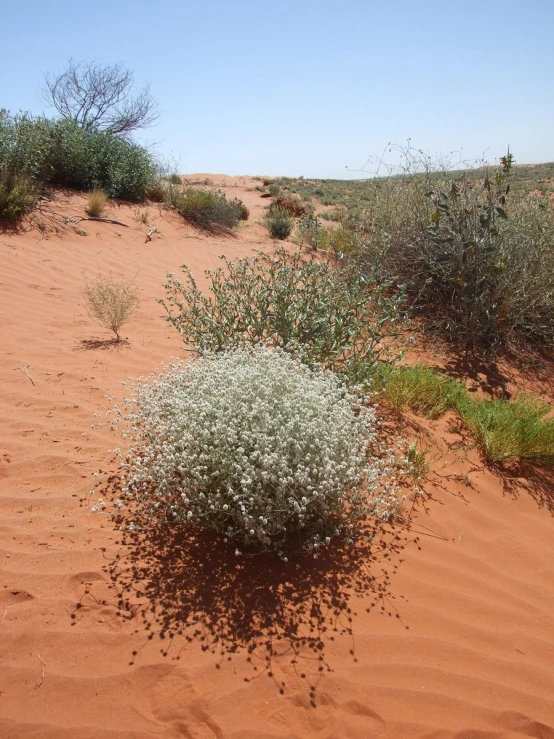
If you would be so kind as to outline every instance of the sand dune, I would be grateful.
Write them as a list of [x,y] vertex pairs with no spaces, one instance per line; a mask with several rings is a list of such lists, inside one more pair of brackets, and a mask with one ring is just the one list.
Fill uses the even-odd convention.
[[[554,633],[553,480],[547,474],[506,480],[484,466],[477,451],[458,434],[453,417],[422,424],[437,441],[434,471],[415,503],[414,516],[424,527],[386,529],[369,550],[338,551],[301,569],[261,559],[252,565],[236,560],[224,544],[208,536],[156,531],[143,536],[123,536],[106,513],[91,511],[118,465],[111,451],[122,442],[110,429],[104,413],[126,392],[123,380],[151,372],[182,352],[180,337],[166,322],[156,299],[163,296],[164,275],[186,261],[196,274],[217,264],[220,253],[232,258],[272,245],[257,222],[265,205],[251,179],[198,174],[224,186],[247,203],[252,217],[235,238],[202,235],[153,205],[147,221],[159,227],[151,242],[144,243],[149,226],[138,223],[133,206],[112,206],[112,215],[131,227],[82,221],[82,236],[45,211],[45,232],[0,233],[0,312],[2,347],[0,360],[0,736],[9,739],[149,739],[171,737],[243,739],[493,738],[554,737]],[[100,271],[134,278],[140,294],[140,314],[122,330],[127,340],[117,347],[87,316],[82,293],[84,282]],[[85,197],[60,193],[47,207],[67,215],[83,213]]]

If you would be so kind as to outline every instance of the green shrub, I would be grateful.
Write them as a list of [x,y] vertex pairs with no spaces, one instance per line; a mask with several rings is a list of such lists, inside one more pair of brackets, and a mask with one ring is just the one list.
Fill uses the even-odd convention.
[[182,215],[184,219],[200,228],[208,231],[232,229],[237,226],[244,213],[244,204],[239,199],[228,200],[224,193],[208,191],[190,187],[182,189],[172,188],[169,192],[169,203]]
[[15,223],[21,219],[25,214],[33,209],[36,204],[37,196],[36,189],[26,178],[0,170],[0,221],[5,221],[9,223]]
[[184,285],[170,273],[165,287],[166,299],[160,301],[168,315],[168,321],[179,331],[186,343],[201,352],[227,350],[258,343],[281,348],[296,355],[311,365],[320,363],[327,368],[347,375],[353,382],[369,382],[379,359],[386,354],[382,342],[385,336],[395,335],[402,299],[402,293],[390,293],[390,284],[372,282],[355,270],[336,269],[325,261],[305,260],[300,252],[290,255],[283,249],[277,249],[272,257],[260,252],[254,257],[230,261],[222,257],[225,267],[206,271],[209,287],[209,296],[199,289],[189,268],[183,264],[185,279]]
[[294,225],[294,218],[288,210],[277,207],[278,208],[271,208],[266,214],[264,218],[264,223],[273,238],[281,240],[286,240],[291,233]]
[[238,546],[277,551],[282,556],[301,548],[315,553],[338,535],[352,542],[367,515],[386,521],[399,507],[396,492],[390,481],[389,459],[380,460],[367,456],[376,440],[374,409],[365,407],[333,374],[311,370],[281,352],[261,348],[233,351],[170,367],[162,376],[135,385],[133,397],[126,400],[132,445],[128,453],[127,480],[123,498],[134,504],[134,513],[141,522],[181,523],[218,532]]
[[167,177],[167,181],[171,184],[176,185],[180,185],[182,184],[182,180],[180,175],[176,174],[172,174]]
[[98,131],[88,131],[67,120],[54,121],[44,118],[34,118],[26,114],[11,117],[4,111],[0,116],[0,166],[34,182],[85,190],[101,188],[108,196],[134,200],[142,200],[155,179],[156,168],[151,156],[145,149],[130,141]]
[[278,196],[280,192],[280,188],[279,185],[275,184],[270,184],[268,188],[269,194],[273,197]]

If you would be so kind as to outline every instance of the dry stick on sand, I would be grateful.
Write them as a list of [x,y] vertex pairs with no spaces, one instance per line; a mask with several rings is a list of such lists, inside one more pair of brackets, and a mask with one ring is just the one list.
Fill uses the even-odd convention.
[[39,679],[39,680],[35,686],[35,690],[41,687],[43,683],[45,675],[45,664],[40,654],[38,656],[41,663],[41,675]]
[[41,206],[37,209],[41,212],[47,211],[63,219],[64,223],[69,224],[76,224],[83,220],[94,221],[98,221],[118,225],[125,227],[129,227],[129,225],[117,220],[98,217],[81,217],[77,218],[61,214],[48,207]]
[[89,217],[80,217],[74,220],[73,218],[69,217],[64,218],[65,223],[76,225],[82,221],[91,221],[102,222],[111,224],[118,225],[125,227],[129,227],[129,225],[120,221],[112,219],[97,217],[87,216]]
[[32,382],[33,386],[35,386],[35,383],[33,379],[28,372],[27,369],[30,365],[25,365],[24,370],[31,382]]
[[411,526],[415,525],[425,529],[435,534],[444,540],[448,542],[448,537],[441,533],[410,518],[406,518],[399,515],[394,516],[399,519],[404,521]]

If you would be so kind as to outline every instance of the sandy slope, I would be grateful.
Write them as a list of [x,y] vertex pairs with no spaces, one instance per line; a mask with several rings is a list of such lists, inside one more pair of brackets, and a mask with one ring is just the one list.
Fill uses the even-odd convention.
[[[250,179],[207,176],[247,202],[253,216],[237,238],[204,237],[151,206],[150,220],[160,231],[144,244],[148,226],[136,224],[132,206],[114,207],[111,215],[133,225],[129,228],[86,222],[79,224],[86,232],[0,234],[0,314],[2,345],[0,362],[0,736],[10,739],[204,737],[243,739],[438,737],[554,737],[554,598],[552,477],[514,478],[507,484],[482,464],[476,451],[458,434],[453,417],[424,425],[437,440],[433,475],[416,501],[415,517],[428,528],[387,530],[370,551],[336,552],[332,560],[313,562],[303,569],[260,560],[248,567],[214,539],[156,532],[144,539],[124,540],[106,514],[90,512],[101,491],[91,473],[117,469],[109,450],[120,443],[108,428],[104,414],[111,404],[106,395],[121,399],[125,378],[149,373],[181,351],[179,336],[165,322],[159,305],[165,273],[186,260],[195,273],[215,264],[221,252],[232,258],[270,245],[257,221],[265,204]],[[135,276],[141,297],[140,314],[123,332],[130,340],[119,348],[102,342],[110,337],[87,317],[81,292],[84,281],[100,271]],[[82,213],[84,198],[61,194],[50,207],[63,214]],[[44,217],[49,230],[56,220]]]

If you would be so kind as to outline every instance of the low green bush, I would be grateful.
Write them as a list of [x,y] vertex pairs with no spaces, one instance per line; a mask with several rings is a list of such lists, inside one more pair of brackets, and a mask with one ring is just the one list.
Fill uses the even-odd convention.
[[25,178],[0,169],[0,221],[4,221],[8,223],[15,223],[34,208],[37,198],[36,189],[30,181]]
[[264,224],[269,231],[272,237],[279,240],[286,240],[290,235],[294,226],[294,218],[288,210],[278,207],[276,208],[271,208],[266,214],[264,218]]
[[131,447],[126,461],[127,479],[119,505],[133,504],[133,514],[142,526],[155,522],[178,523],[215,531],[238,546],[278,552],[282,557],[301,549],[316,553],[338,535],[353,542],[367,516],[386,521],[398,508],[398,493],[391,481],[391,454],[375,457],[376,423],[374,408],[368,408],[331,373],[312,370],[282,352],[261,348],[232,351],[169,367],[163,375],[135,384],[133,396],[127,399],[125,417],[130,424]]
[[156,178],[156,166],[151,156],[145,149],[130,141],[103,132],[86,130],[69,120],[55,121],[40,117],[32,117],[26,114],[11,116],[3,110],[0,114],[0,167],[40,185],[55,185],[83,190],[102,189],[108,196],[141,201]]
[[168,315],[168,321],[179,331],[186,343],[201,352],[222,351],[259,343],[286,350],[312,366],[319,363],[329,369],[347,376],[353,382],[370,383],[378,361],[387,354],[382,342],[385,337],[397,334],[403,297],[402,293],[390,292],[390,284],[373,282],[355,270],[337,268],[323,260],[307,260],[298,252],[291,254],[278,248],[271,257],[259,251],[254,257],[231,261],[222,256],[224,267],[205,271],[209,287],[208,293],[201,291],[187,265],[182,266],[185,277],[184,284],[169,273],[165,284],[166,298],[160,301]]
[[234,229],[245,215],[244,204],[238,199],[228,200],[225,194],[191,187],[182,188],[171,188],[168,193],[168,201],[183,217],[187,221],[202,229],[209,231]]

